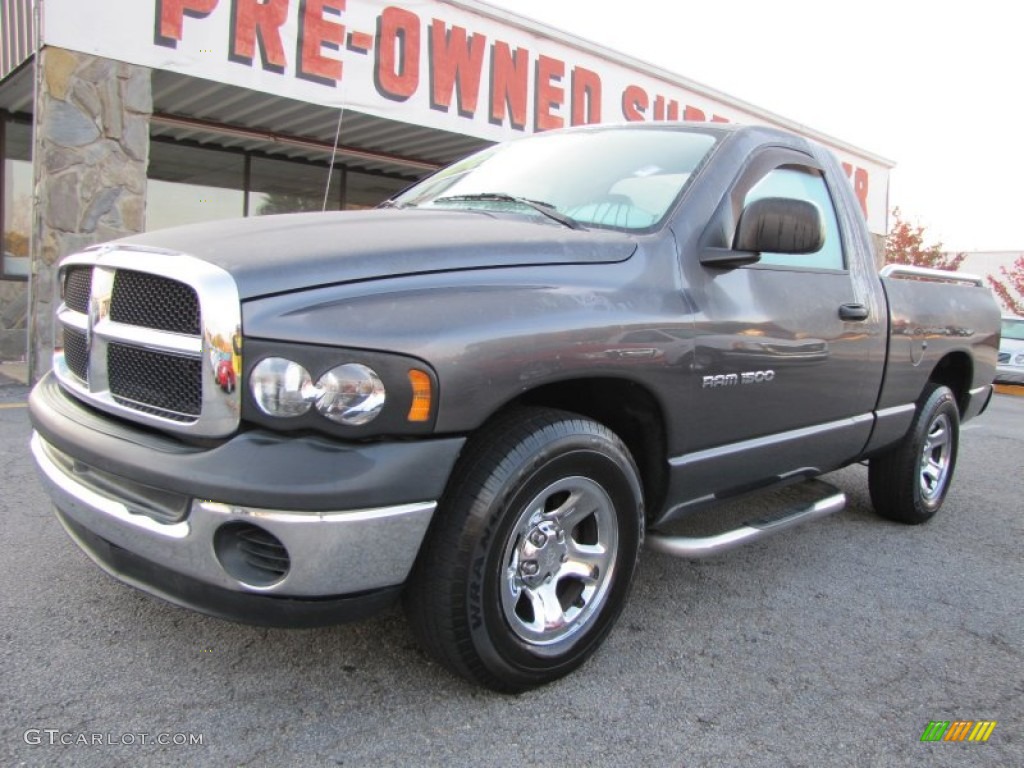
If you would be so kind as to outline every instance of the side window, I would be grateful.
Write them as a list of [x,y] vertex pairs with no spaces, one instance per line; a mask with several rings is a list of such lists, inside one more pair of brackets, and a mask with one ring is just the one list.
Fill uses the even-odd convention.
[[748,192],[744,201],[744,206],[756,200],[769,197],[778,197],[799,199],[813,202],[822,213],[825,229],[825,243],[817,253],[800,255],[769,253],[762,253],[759,264],[767,265],[840,270],[845,266],[837,219],[834,207],[826,185],[820,173],[811,169],[791,166],[784,166],[770,171]]

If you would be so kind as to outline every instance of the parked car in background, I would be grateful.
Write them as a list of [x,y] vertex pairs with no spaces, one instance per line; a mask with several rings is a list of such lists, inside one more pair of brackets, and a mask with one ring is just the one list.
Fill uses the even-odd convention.
[[1001,383],[1024,385],[1024,318],[1008,316],[1003,316],[1001,327],[1001,337],[995,381]]

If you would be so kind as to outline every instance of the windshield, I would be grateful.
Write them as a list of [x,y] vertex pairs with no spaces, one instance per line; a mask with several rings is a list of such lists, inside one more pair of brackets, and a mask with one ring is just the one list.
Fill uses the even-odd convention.
[[436,173],[392,200],[392,205],[422,207],[457,207],[504,211],[542,218],[569,219],[562,223],[627,230],[646,230],[659,223],[672,208],[690,177],[717,139],[710,133],[673,129],[614,128],[538,135],[488,148]]
[[1024,341],[1024,320],[1018,319],[1003,319],[1002,326],[1001,335],[1003,339],[1011,339]]

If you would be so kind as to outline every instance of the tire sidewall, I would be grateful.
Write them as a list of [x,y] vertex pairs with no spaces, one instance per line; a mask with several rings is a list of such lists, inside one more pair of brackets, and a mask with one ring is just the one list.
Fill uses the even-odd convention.
[[[922,518],[930,518],[940,509],[951,487],[956,466],[959,444],[959,410],[952,393],[947,387],[940,387],[932,392],[921,409],[919,418],[915,426],[911,460],[913,469],[913,502],[915,510]],[[949,466],[945,476],[943,488],[936,498],[929,500],[922,495],[920,477],[920,463],[923,449],[932,425],[938,417],[943,414],[947,416],[950,426],[950,447]]]
[[[504,677],[519,677],[528,685],[532,677],[548,679],[565,674],[581,664],[598,646],[620,613],[631,585],[642,539],[642,495],[633,461],[616,441],[593,434],[573,434],[550,442],[509,473],[489,504],[482,511],[482,527],[472,549],[467,584],[466,605],[471,639],[478,654],[488,668]],[[546,487],[560,479],[580,475],[599,484],[612,501],[618,526],[618,543],[611,583],[597,612],[562,653],[555,656],[538,655],[511,630],[501,608],[504,551],[517,520],[527,504]]]

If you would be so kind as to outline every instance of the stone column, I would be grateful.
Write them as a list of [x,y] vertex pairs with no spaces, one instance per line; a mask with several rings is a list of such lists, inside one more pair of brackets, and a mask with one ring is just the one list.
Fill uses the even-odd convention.
[[152,94],[150,69],[53,47],[45,47],[35,65],[41,69],[36,107],[33,158],[35,188],[29,319],[29,378],[34,383],[50,368],[52,353],[56,266],[63,257],[92,244],[143,232]]

